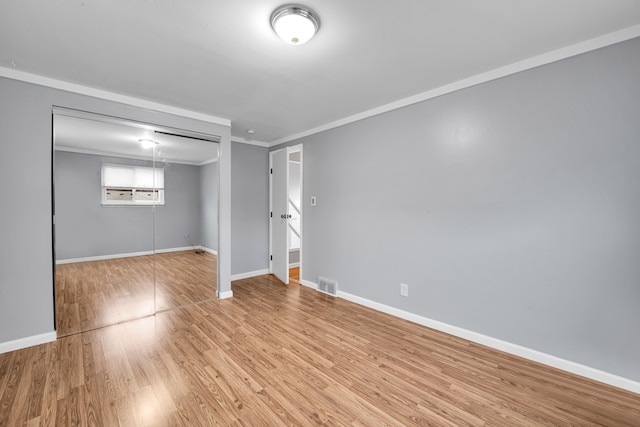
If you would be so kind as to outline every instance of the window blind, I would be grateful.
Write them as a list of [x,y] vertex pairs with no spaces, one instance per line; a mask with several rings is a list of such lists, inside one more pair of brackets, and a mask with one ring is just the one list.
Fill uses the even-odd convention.
[[134,166],[119,165],[103,164],[102,171],[102,187],[128,188],[145,189],[164,189],[164,168],[154,168]]

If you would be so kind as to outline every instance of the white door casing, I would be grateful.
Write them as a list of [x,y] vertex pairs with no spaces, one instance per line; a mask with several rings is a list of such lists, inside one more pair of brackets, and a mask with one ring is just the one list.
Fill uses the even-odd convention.
[[288,197],[289,191],[289,150],[288,147],[270,153],[270,272],[286,284],[289,284],[289,218],[290,218]]

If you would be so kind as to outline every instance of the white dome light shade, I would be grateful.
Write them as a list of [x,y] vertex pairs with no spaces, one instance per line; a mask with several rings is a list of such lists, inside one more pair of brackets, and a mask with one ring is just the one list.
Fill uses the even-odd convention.
[[284,41],[289,44],[296,45],[302,45],[311,39],[319,29],[319,20],[312,11],[302,6],[292,5],[288,5],[278,9],[271,15],[271,23],[272,27],[278,36]]
[[159,144],[155,141],[147,138],[148,139],[140,139],[138,140],[144,149],[149,149]]

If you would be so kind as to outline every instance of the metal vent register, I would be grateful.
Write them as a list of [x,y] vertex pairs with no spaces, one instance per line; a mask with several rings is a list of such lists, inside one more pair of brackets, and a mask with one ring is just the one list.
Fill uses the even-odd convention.
[[337,294],[338,282],[334,280],[323,277],[318,277],[318,291],[334,296],[338,295]]

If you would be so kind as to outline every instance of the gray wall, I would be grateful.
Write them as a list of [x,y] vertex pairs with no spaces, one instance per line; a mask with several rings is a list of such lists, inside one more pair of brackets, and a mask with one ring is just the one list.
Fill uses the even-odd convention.
[[101,202],[101,163],[136,165],[151,167],[154,163],[147,161],[55,151],[56,245],[57,260],[150,251],[154,249],[154,232],[155,236],[155,249],[165,249],[189,246],[184,236],[189,236],[195,246],[202,244],[200,206],[202,197],[217,199],[217,193],[208,194],[201,191],[199,167],[179,164],[162,164],[165,170],[165,205],[155,207],[155,219],[152,207],[135,206],[102,207]]
[[[229,127],[80,95],[0,77],[0,192],[4,197],[0,210],[0,234],[2,241],[0,248],[0,343],[26,338],[54,331],[53,310],[52,227],[51,223],[52,205],[51,189],[52,153],[52,106],[56,105],[160,125],[221,136],[221,157],[224,161],[221,167],[221,239],[223,250],[230,251],[228,234],[224,227],[230,227],[230,181],[229,160],[230,131]],[[229,290],[230,254],[226,251],[224,256],[219,256],[220,287],[223,292]]]
[[293,264],[299,263],[300,261],[300,251],[299,249],[297,250],[290,250],[289,253],[289,261],[290,265]]
[[[199,169],[201,186],[201,210],[200,214],[202,219],[202,244],[207,248],[217,251],[218,247],[218,166],[217,161],[209,164],[201,166]],[[215,194],[215,198],[210,196]]]
[[239,274],[268,269],[268,216],[269,212],[268,177],[268,148],[238,143],[232,143],[232,156],[231,205],[232,209],[231,232],[232,274]]
[[[201,212],[202,196],[199,166],[170,163],[159,164],[165,168],[165,205],[155,207],[155,223],[156,249],[165,249],[189,246],[186,236],[197,246],[203,245]],[[204,196],[206,197],[217,198],[217,192]]]
[[[319,275],[338,280],[341,291],[635,380],[640,381],[640,125],[640,38],[554,63],[291,142],[304,144],[304,204],[303,279],[316,282]],[[400,297],[400,282],[409,284],[409,298]],[[309,198],[316,195],[317,207],[310,207]]]

